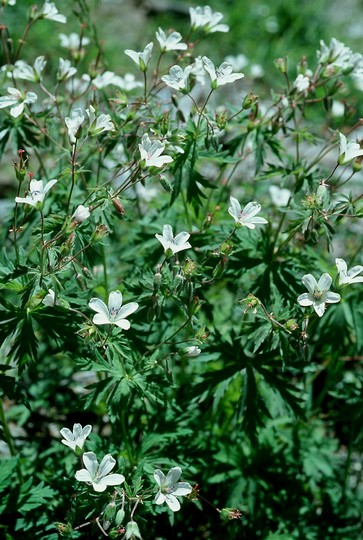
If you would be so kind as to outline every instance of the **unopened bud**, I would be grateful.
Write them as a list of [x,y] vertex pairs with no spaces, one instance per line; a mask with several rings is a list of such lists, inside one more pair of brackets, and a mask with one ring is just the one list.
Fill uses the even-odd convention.
[[274,60],[275,67],[281,72],[281,73],[286,74],[288,69],[288,62],[287,57],[283,57],[285,58],[278,58]]
[[118,212],[119,213],[122,215],[125,215],[125,211],[123,206],[119,198],[117,197],[113,197],[112,200],[114,206]]
[[115,517],[115,523],[118,528],[123,522],[125,517],[125,512],[122,508],[118,510]]
[[242,513],[240,510],[233,508],[225,508],[221,510],[220,511],[220,515],[222,519],[227,520],[231,520],[238,519],[241,517]]
[[244,99],[242,105],[243,110],[247,110],[251,108],[256,104],[258,100],[258,96],[257,95],[253,93],[249,93]]
[[105,225],[98,225],[92,235],[91,240],[91,241],[98,242],[102,240],[104,238],[110,233]]
[[104,512],[103,514],[103,518],[102,523],[104,530],[107,530],[111,525],[116,515],[116,505],[114,501],[111,501],[106,507]]
[[173,192],[173,188],[171,184],[167,178],[163,175],[161,174],[159,177],[159,181],[164,190],[169,193]]
[[135,521],[131,521],[127,524],[126,528],[126,532],[125,536],[126,540],[133,540],[137,538],[140,539],[142,538],[137,524]]

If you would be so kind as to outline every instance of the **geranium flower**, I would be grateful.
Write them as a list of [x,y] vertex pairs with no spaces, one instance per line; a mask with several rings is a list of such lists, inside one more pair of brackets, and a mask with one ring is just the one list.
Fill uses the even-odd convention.
[[328,291],[332,282],[332,278],[328,273],[324,273],[320,278],[318,282],[316,280],[311,274],[304,275],[302,279],[303,284],[305,285],[309,292],[300,295],[297,300],[300,305],[304,307],[311,306],[311,304],[319,317],[323,316],[325,309],[325,304],[330,303],[335,303],[339,302],[341,298],[339,294]]
[[90,126],[88,132],[90,136],[94,136],[106,131],[112,131],[116,129],[113,123],[109,114],[102,114],[96,118],[94,106],[90,105],[90,109],[86,109],[87,116],[88,114]]
[[166,256],[171,256],[178,252],[192,247],[188,241],[190,234],[184,231],[176,235],[174,239],[172,227],[168,224],[163,225],[163,235],[155,234],[156,239],[157,238],[164,248]]
[[309,77],[302,75],[304,74],[299,74],[296,78],[293,84],[294,88],[299,92],[304,94],[305,96],[307,93],[307,91],[310,85],[310,81]]
[[60,44],[61,46],[70,50],[78,50],[81,46],[83,47],[89,44],[90,43],[90,39],[84,36],[82,36],[82,41],[80,35],[74,32],[73,32],[68,35],[61,33],[59,35],[60,40]]
[[33,92],[28,92],[24,95],[22,92],[17,89],[12,87],[7,88],[8,95],[6,96],[0,97],[0,108],[11,107],[10,111],[10,115],[15,118],[21,115],[24,109],[25,104],[29,104],[34,103],[37,99],[37,95]]
[[187,50],[187,44],[183,43],[180,43],[182,37],[180,33],[175,31],[172,32],[167,36],[164,31],[160,28],[156,32],[156,37],[159,43],[161,48],[161,52],[165,52],[175,50]]
[[54,307],[56,304],[57,303],[56,298],[55,291],[51,289],[49,289],[49,291],[47,295],[43,298],[42,303],[43,304],[47,307]]
[[363,276],[356,277],[363,271],[363,266],[359,265],[355,266],[348,271],[347,268],[347,264],[344,260],[340,258],[336,258],[335,262],[339,273],[339,284],[341,285],[354,283],[363,282]]
[[254,229],[256,224],[267,224],[268,222],[265,218],[259,217],[255,217],[257,213],[259,213],[261,209],[261,205],[256,202],[251,202],[246,205],[242,211],[241,206],[237,199],[231,196],[230,199],[231,206],[228,209],[229,214],[233,217],[236,223],[242,226],[245,226],[250,229]]
[[16,203],[21,203],[28,204],[34,207],[42,204],[44,200],[47,193],[51,188],[57,181],[56,179],[49,181],[43,188],[43,181],[34,179],[30,181],[29,191],[26,197],[16,197],[15,200]]
[[72,77],[76,74],[77,70],[77,68],[73,67],[71,64],[70,60],[64,60],[63,58],[59,58],[59,63],[57,75],[57,79],[59,82],[64,81]]
[[28,65],[25,61],[19,60],[15,62],[14,67],[12,73],[8,73],[8,76],[13,77],[20,80],[26,80],[34,82],[40,82],[42,77],[42,72],[46,64],[45,56],[38,56],[34,62],[34,66]]
[[88,304],[91,309],[98,313],[93,317],[93,323],[97,325],[108,324],[114,324],[127,331],[130,327],[130,322],[125,318],[127,317],[138,309],[139,304],[135,302],[132,302],[122,306],[122,293],[119,291],[112,291],[109,295],[108,306],[101,300],[97,298],[92,298]]
[[338,163],[341,165],[345,164],[359,156],[363,156],[363,150],[360,145],[356,142],[352,141],[347,141],[346,137],[340,132],[340,139],[339,154]]
[[42,18],[62,23],[66,23],[67,21],[66,17],[58,12],[58,10],[55,5],[54,2],[50,2],[46,0],[42,8],[37,15],[37,18]]
[[107,486],[113,486],[122,484],[125,479],[123,475],[119,474],[107,474],[114,468],[116,461],[110,453],[104,456],[100,464],[99,464],[95,454],[92,452],[87,452],[83,454],[82,458],[85,468],[76,472],[75,476],[77,480],[91,484],[96,492],[102,492],[106,490]]
[[73,424],[73,432],[66,428],[62,428],[59,433],[65,438],[60,441],[64,444],[69,447],[74,451],[76,451],[76,448],[82,449],[84,445],[86,439],[90,433],[92,429],[92,425],[87,425],[83,427],[78,423]]
[[204,56],[203,59],[203,64],[205,69],[210,76],[211,80],[211,85],[212,89],[216,89],[218,87],[235,81],[244,77],[244,73],[232,73],[233,69],[232,65],[224,61],[217,69],[214,65],[212,61],[208,58]]
[[269,187],[269,192],[273,203],[277,206],[287,206],[292,195],[291,191],[285,188],[280,188],[277,186],[273,185]]
[[127,55],[138,65],[141,70],[141,71],[145,72],[147,69],[150,60],[153,47],[153,42],[150,42],[145,48],[143,51],[139,52],[134,51],[128,49],[124,51],[126,55]]
[[89,218],[90,214],[89,208],[82,205],[79,205],[76,209],[72,216],[72,219],[78,223],[82,223]]
[[161,80],[170,87],[175,89],[183,93],[188,93],[189,89],[189,76],[192,70],[192,66],[188,66],[183,70],[179,65],[173,65],[169,71],[169,75],[164,75],[166,76],[161,77]]
[[209,5],[201,7],[199,6],[195,8],[191,7],[189,8],[191,24],[192,29],[202,29],[205,33],[224,32],[229,32],[229,26],[225,24],[218,24],[223,18],[223,14],[219,12],[213,12]]
[[201,349],[199,347],[195,346],[185,347],[185,355],[188,357],[197,357],[201,353]]
[[85,119],[83,112],[81,108],[75,108],[71,113],[71,117],[65,117],[65,123],[68,129],[68,133],[71,144],[75,144],[80,132],[80,128]]
[[142,162],[144,159],[144,167],[161,167],[165,164],[173,161],[173,158],[170,156],[161,156],[161,153],[165,150],[165,145],[160,141],[156,141],[152,142],[149,137],[148,134],[144,134],[142,138],[141,144],[138,145],[139,147]]
[[189,483],[183,482],[178,482],[183,470],[179,467],[172,467],[169,471],[166,477],[161,470],[157,469],[154,473],[154,478],[159,487],[159,490],[155,496],[154,503],[158,505],[162,504],[166,502],[169,508],[174,512],[178,511],[181,506],[176,496],[185,496],[192,492],[192,487]]

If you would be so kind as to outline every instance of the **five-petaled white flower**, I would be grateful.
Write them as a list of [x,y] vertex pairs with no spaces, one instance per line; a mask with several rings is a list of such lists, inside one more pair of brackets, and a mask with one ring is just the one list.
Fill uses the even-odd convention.
[[309,292],[300,295],[297,300],[300,305],[304,307],[311,306],[311,304],[319,317],[323,316],[325,309],[325,304],[330,303],[335,303],[339,302],[341,298],[339,294],[328,291],[332,282],[332,277],[327,273],[323,273],[318,282],[316,280],[311,274],[303,275],[302,280],[303,284],[305,285]]
[[37,82],[41,81],[42,76],[42,72],[46,64],[45,56],[40,56],[35,59],[33,66],[28,65],[25,61],[21,60],[16,61],[14,65],[12,73],[8,73],[8,77],[14,77],[15,79],[32,81],[33,82]]
[[157,40],[160,44],[161,52],[165,52],[175,50],[187,50],[187,44],[183,43],[180,43],[182,37],[180,33],[175,31],[172,32],[167,36],[164,31],[160,28],[156,32],[156,36]]
[[64,81],[72,77],[76,74],[77,70],[77,68],[73,67],[71,64],[70,60],[61,58],[59,58],[59,63],[57,75],[57,79],[59,82]]
[[355,266],[348,271],[347,268],[347,264],[344,260],[340,258],[336,258],[335,262],[339,273],[339,283],[340,285],[356,283],[363,282],[363,276],[357,276],[363,272],[363,266],[359,265]]
[[66,17],[58,12],[58,10],[54,2],[50,2],[46,0],[42,8],[37,15],[37,18],[42,18],[62,23],[66,23],[67,21]]
[[296,78],[293,84],[294,88],[299,92],[304,93],[302,94],[307,95],[307,91],[310,85],[310,81],[309,77],[302,75],[304,74],[299,74]]
[[83,112],[81,108],[77,108],[72,111],[71,117],[65,117],[65,123],[68,129],[68,133],[71,144],[75,144],[77,139],[80,134],[80,128],[85,119]]
[[102,114],[96,118],[94,106],[90,105],[90,109],[86,109],[87,116],[88,114],[90,126],[88,130],[89,135],[92,136],[98,135],[106,131],[112,131],[116,129],[113,123],[109,114]]
[[269,187],[269,192],[273,203],[277,206],[287,206],[290,200],[292,194],[291,191],[285,188],[280,188],[277,186],[273,185]]
[[244,73],[232,73],[233,69],[232,65],[227,62],[223,62],[218,68],[215,67],[212,61],[208,58],[204,56],[203,59],[203,64],[205,69],[208,73],[211,79],[211,85],[212,89],[216,89],[218,87],[235,81],[244,77]]
[[166,75],[160,78],[168,86],[177,90],[183,93],[188,93],[189,89],[189,76],[192,70],[192,66],[188,66],[183,70],[179,65],[173,65],[169,71],[169,75]]
[[200,29],[206,33],[221,32],[229,32],[229,26],[225,24],[219,24],[223,18],[223,14],[219,12],[213,12],[209,5],[201,7],[199,6],[195,8],[191,7],[189,8],[191,24],[192,29]]
[[245,226],[250,229],[254,229],[256,224],[267,224],[268,222],[265,218],[259,217],[255,217],[257,213],[259,213],[261,209],[261,205],[256,202],[251,202],[246,205],[242,210],[240,204],[238,200],[231,196],[230,199],[231,206],[228,209],[229,214],[233,217],[236,223],[242,226]]
[[126,318],[138,309],[139,304],[135,302],[131,302],[122,306],[122,293],[119,291],[113,291],[109,293],[108,306],[101,300],[97,298],[92,298],[89,303],[89,307],[93,310],[97,312],[93,319],[93,323],[97,325],[108,324],[114,324],[127,331],[130,327],[130,323]]
[[142,138],[141,144],[138,145],[140,150],[141,160],[145,162],[144,165],[146,167],[161,167],[165,164],[173,161],[173,157],[165,155],[161,156],[161,155],[165,148],[165,145],[160,141],[156,141],[152,142],[147,134],[145,133]]
[[15,200],[16,203],[21,203],[28,204],[34,207],[39,206],[41,207],[47,193],[51,188],[57,181],[56,179],[49,181],[43,188],[43,181],[41,180],[32,179],[30,182],[29,191],[26,197],[16,197]]
[[185,356],[190,357],[197,357],[201,353],[201,349],[199,347],[195,346],[190,346],[185,348]]
[[153,47],[153,42],[150,42],[144,49],[143,51],[139,52],[131,50],[128,49],[124,51],[126,55],[127,55],[139,66],[140,70],[144,72],[147,70],[148,66],[150,60]]
[[83,47],[89,44],[90,43],[90,39],[84,36],[82,36],[82,40],[80,35],[74,32],[73,32],[68,35],[61,33],[59,35],[60,41],[60,45],[63,47],[68,49],[72,51],[77,50],[81,47]]
[[340,132],[340,137],[339,154],[338,163],[341,165],[345,164],[354,159],[360,156],[363,156],[363,150],[359,143],[352,141],[347,141],[346,137]]
[[15,118],[21,115],[24,109],[25,104],[29,104],[34,103],[37,99],[37,95],[33,92],[28,92],[24,95],[22,92],[17,89],[12,87],[7,88],[8,95],[0,97],[0,108],[11,107],[10,111],[10,115]]
[[181,506],[176,496],[185,496],[192,492],[192,486],[186,482],[178,482],[179,479],[182,473],[182,469],[179,467],[172,467],[166,477],[161,470],[157,469],[154,473],[154,478],[159,487],[159,490],[156,495],[154,501],[155,504],[160,505],[166,502],[169,508],[174,512],[178,511]]
[[76,448],[81,449],[83,448],[86,439],[90,433],[92,429],[92,425],[87,425],[83,427],[78,423],[73,424],[73,432],[66,428],[62,428],[59,433],[65,438],[60,441],[64,444],[69,447],[74,451],[76,451]]
[[159,241],[162,245],[165,251],[166,256],[171,256],[178,252],[192,247],[188,241],[190,234],[184,231],[181,232],[174,237],[172,227],[168,224],[163,225],[163,235],[155,234],[155,236]]
[[75,476],[77,480],[91,484],[96,492],[102,492],[106,490],[107,486],[114,486],[122,484],[125,479],[123,475],[119,474],[107,474],[114,468],[116,461],[111,454],[106,454],[99,465],[96,455],[92,452],[87,452],[83,454],[82,458],[85,468],[76,472]]
[[89,218],[90,214],[89,208],[84,206],[85,205],[79,205],[76,209],[72,216],[72,219],[78,223],[82,223]]

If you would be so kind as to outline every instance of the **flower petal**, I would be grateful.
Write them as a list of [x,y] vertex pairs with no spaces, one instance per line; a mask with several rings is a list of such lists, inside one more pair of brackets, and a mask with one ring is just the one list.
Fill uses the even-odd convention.
[[175,484],[175,485],[172,493],[175,495],[183,496],[188,494],[192,492],[192,488],[190,484],[185,482],[179,482]]
[[156,482],[159,486],[161,486],[165,485],[166,481],[166,478],[164,474],[160,469],[156,469],[154,472],[154,478]]
[[[90,308],[98,313],[103,315],[109,319],[109,312],[107,307],[105,303],[101,300],[97,298],[92,298],[88,304]],[[102,324],[104,323],[100,323],[98,324]]]
[[132,302],[125,304],[120,310],[115,320],[116,323],[119,319],[123,319],[127,317],[138,309],[139,305],[139,304],[135,302]]
[[126,319],[120,319],[118,320],[114,320],[113,323],[114,324],[118,326],[118,327],[122,329],[127,330],[129,329],[131,325],[129,321]]
[[339,273],[343,272],[343,273],[347,272],[347,266],[346,262],[342,259],[340,258],[336,258],[335,261],[337,268],[337,269]]
[[166,477],[166,483],[167,485],[171,485],[176,483],[180,477],[182,473],[182,469],[179,467],[174,467],[170,469]]
[[101,478],[107,475],[114,467],[116,463],[116,461],[112,456],[111,454],[106,454],[103,458],[99,466],[98,471],[98,477]]
[[85,467],[93,479],[96,475],[98,467],[98,463],[96,455],[92,452],[87,452],[83,454],[82,459],[85,466]]
[[242,220],[249,219],[251,218],[261,211],[261,206],[259,203],[255,202],[251,202],[246,205],[242,211]]
[[184,231],[181,232],[175,236],[174,241],[175,244],[180,245],[185,244],[189,238],[190,236],[190,234]]
[[328,291],[326,294],[325,298],[325,302],[328,303],[336,303],[340,301],[341,297],[338,293],[336,293]]
[[163,227],[163,235],[164,239],[170,242],[174,241],[173,240],[173,231],[171,225],[167,224],[166,223]]
[[99,314],[94,315],[93,320],[92,318],[93,323],[97,325],[108,324],[112,324],[112,320],[111,322],[110,319],[108,315],[107,316],[103,314],[97,313]]
[[307,307],[307,306],[311,306],[314,302],[311,297],[311,293],[302,293],[297,299],[298,303],[302,306]]
[[110,313],[113,311],[119,311],[122,305],[122,294],[119,290],[110,292],[108,300],[108,312]]
[[322,317],[325,311],[325,302],[320,302],[322,303],[314,303],[314,309],[318,316],[321,317]]
[[82,470],[77,471],[75,475],[75,478],[79,481],[88,482],[92,482],[92,478],[88,470],[84,469],[80,469]]
[[155,504],[159,505],[164,503],[166,499],[165,495],[159,490],[155,497],[154,502]]
[[174,495],[170,494],[166,494],[165,496],[166,502],[169,508],[174,512],[180,510],[180,504],[178,500]]
[[318,287],[319,291],[328,291],[330,287],[332,282],[332,278],[331,277],[328,273],[324,273],[320,278],[318,283]]
[[315,278],[310,274],[309,274],[302,276],[302,281],[303,283],[310,293],[314,293],[314,291],[318,286],[318,285]]
[[125,477],[121,474],[113,473],[115,474],[111,474],[104,477],[99,480],[99,484],[102,484],[106,486],[113,486],[122,484],[125,480]]
[[60,431],[60,433],[64,438],[67,441],[74,441],[74,437],[72,432],[67,428],[62,428]]

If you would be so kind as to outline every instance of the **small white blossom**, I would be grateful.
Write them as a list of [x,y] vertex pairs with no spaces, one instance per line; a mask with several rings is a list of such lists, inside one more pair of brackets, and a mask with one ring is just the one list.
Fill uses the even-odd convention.
[[84,206],[85,205],[79,205],[76,209],[72,216],[72,219],[78,223],[82,223],[89,218],[90,214],[89,208]]
[[85,109],[89,119],[90,126],[88,132],[90,136],[94,136],[106,131],[114,131],[115,127],[113,123],[109,114],[102,114],[96,118],[94,106],[90,105],[90,109]]
[[204,67],[210,76],[211,80],[211,87],[214,89],[218,87],[235,81],[244,77],[244,73],[232,73],[233,69],[232,65],[224,61],[217,69],[214,65],[210,59],[204,56],[203,61]]
[[15,118],[21,115],[24,109],[25,104],[29,104],[34,103],[37,99],[37,95],[32,92],[27,92],[25,95],[17,89],[12,87],[7,88],[8,95],[0,97],[0,109],[10,106],[10,115]]
[[49,291],[47,295],[43,298],[42,303],[43,304],[47,307],[54,307],[57,303],[55,293],[52,289],[49,289]]
[[155,234],[155,236],[163,246],[166,255],[169,256],[173,255],[178,252],[192,247],[188,241],[190,234],[184,231],[179,233],[174,238],[172,228],[168,223],[163,226],[163,235]]
[[339,302],[341,298],[339,294],[335,293],[329,291],[332,282],[332,278],[328,273],[324,273],[320,278],[318,282],[316,280],[311,274],[304,275],[302,279],[303,284],[305,285],[309,292],[300,295],[297,300],[300,305],[304,307],[311,306],[311,304],[319,317],[323,316],[325,309],[325,304],[330,303],[335,303]]
[[97,298],[92,298],[88,305],[92,310],[97,312],[93,319],[93,323],[97,325],[110,324],[114,324],[127,331],[130,327],[130,323],[126,318],[137,310],[139,306],[138,303],[134,302],[129,303],[122,306],[122,293],[119,291],[112,291],[109,295],[108,302],[108,306],[101,300]]
[[12,73],[8,73],[8,77],[14,77],[15,79],[32,81],[33,82],[37,82],[41,81],[42,77],[42,72],[46,64],[44,56],[38,56],[34,62],[34,66],[30,66],[25,62],[21,60],[16,61],[13,69]]
[[82,109],[77,108],[72,111],[71,117],[65,117],[65,123],[68,129],[68,133],[71,144],[75,144],[78,137],[80,128],[85,118]]
[[197,357],[201,353],[201,349],[199,347],[195,346],[189,346],[191,347],[186,347],[186,356],[189,357]]
[[67,21],[66,17],[58,12],[58,10],[54,3],[55,2],[50,2],[46,0],[40,12],[38,13],[37,18],[42,18],[62,23],[66,23]]
[[124,51],[126,55],[127,55],[138,65],[141,70],[141,71],[145,72],[147,69],[150,60],[153,47],[153,42],[150,42],[145,48],[143,51],[139,52],[134,51],[128,49]]
[[231,196],[230,199],[231,206],[228,209],[229,214],[233,217],[236,223],[242,226],[245,226],[250,229],[254,229],[256,224],[267,224],[268,222],[265,218],[259,217],[255,217],[257,213],[261,212],[261,205],[256,202],[251,202],[246,205],[242,211],[241,206],[238,200]]
[[58,181],[54,179],[50,181],[43,187],[43,181],[34,179],[30,181],[29,191],[28,194],[25,198],[21,197],[16,197],[15,200],[16,203],[21,203],[28,204],[34,207],[41,206],[44,200],[47,193],[51,188],[51,187]]
[[164,52],[176,50],[187,50],[187,44],[181,43],[182,37],[180,33],[175,31],[172,32],[167,36],[164,31],[160,28],[156,32],[156,36],[157,40],[160,44],[161,52]]
[[141,157],[141,161],[145,161],[144,167],[161,167],[165,164],[173,161],[173,158],[171,156],[161,155],[165,148],[165,145],[158,140],[153,142],[149,138],[148,134],[144,134],[142,138],[141,144],[138,145]]
[[63,58],[59,58],[59,63],[57,75],[57,79],[59,82],[67,80],[75,75],[77,71],[77,68],[73,67],[68,59],[64,60]]
[[106,454],[99,465],[96,455],[92,452],[87,452],[83,454],[82,458],[85,468],[76,472],[75,476],[77,480],[91,484],[96,492],[102,492],[106,490],[107,486],[113,486],[122,484],[125,479],[123,475],[119,474],[107,474],[114,468],[116,461],[111,454]]
[[169,75],[166,75],[160,78],[168,86],[177,90],[183,93],[188,93],[189,89],[189,76],[192,70],[192,66],[188,66],[183,70],[179,65],[173,65],[169,71]]
[[16,0],[7,0],[7,5],[12,6],[14,6],[16,4]]
[[78,50],[80,47],[84,47],[90,43],[90,39],[84,36],[82,36],[82,41],[80,35],[76,33],[72,32],[71,34],[67,35],[63,33],[59,34],[60,41],[60,45],[63,47],[68,49],[72,51],[74,50]]
[[191,74],[195,77],[197,82],[203,86],[206,84],[207,74],[205,70],[203,61],[201,56],[197,56],[193,64],[191,64]]
[[252,64],[250,67],[250,76],[255,79],[259,79],[263,77],[264,75],[264,71],[263,67],[259,64]]
[[359,265],[355,266],[348,271],[347,268],[347,264],[344,260],[340,258],[336,258],[335,262],[339,273],[339,283],[340,285],[356,283],[363,282],[363,276],[357,276],[363,272],[363,266]]
[[87,425],[83,427],[78,423],[73,424],[73,432],[66,428],[62,428],[59,433],[65,438],[60,441],[64,444],[69,447],[74,451],[76,451],[76,448],[82,449],[84,445],[86,439],[90,433],[92,429],[92,425]]
[[287,206],[292,195],[291,191],[285,188],[280,188],[277,186],[273,185],[269,187],[269,191],[271,198],[273,202],[276,206]]
[[338,163],[341,165],[345,164],[359,156],[363,156],[363,150],[360,145],[356,142],[352,141],[347,141],[346,137],[340,132],[340,139],[339,154]]
[[225,62],[226,62],[232,66],[234,70],[239,70],[244,68],[248,65],[248,61],[247,57],[243,54],[241,53],[237,55],[229,55],[225,57]]
[[155,470],[154,474],[154,478],[159,488],[154,500],[154,504],[160,505],[166,502],[169,508],[174,512],[178,511],[181,506],[176,496],[185,496],[192,492],[192,487],[189,483],[183,482],[178,482],[178,481],[182,473],[181,467],[172,467],[166,477],[160,469]]
[[111,84],[112,84],[117,87],[126,92],[131,91],[136,88],[142,87],[143,83],[140,81],[136,80],[134,75],[130,73],[126,73],[123,77],[116,75],[114,77]]
[[229,26],[225,24],[219,24],[223,18],[223,14],[219,12],[213,12],[209,5],[201,7],[199,6],[195,8],[191,7],[189,9],[190,14],[191,26],[193,30],[200,29],[206,33],[223,32],[229,32]]
[[307,95],[307,91],[310,85],[310,81],[309,77],[302,75],[304,74],[299,74],[296,78],[293,84],[294,88],[299,92],[304,93],[302,94]]

